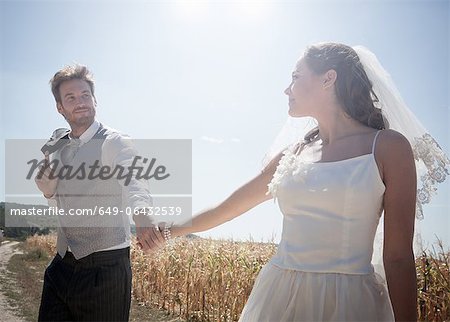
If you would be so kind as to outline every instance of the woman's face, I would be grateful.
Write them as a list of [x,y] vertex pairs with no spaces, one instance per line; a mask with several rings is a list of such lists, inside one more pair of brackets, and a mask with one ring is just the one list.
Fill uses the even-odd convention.
[[291,83],[284,92],[289,98],[289,110],[288,114],[293,117],[311,116],[314,117],[318,105],[320,106],[321,89],[323,88],[322,77],[314,73],[308,66],[303,57],[297,63],[296,68],[292,74],[292,79]]

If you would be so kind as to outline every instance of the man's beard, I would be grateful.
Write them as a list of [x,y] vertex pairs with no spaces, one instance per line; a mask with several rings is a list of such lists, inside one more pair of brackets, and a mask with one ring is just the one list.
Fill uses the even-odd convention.
[[89,115],[76,118],[75,120],[70,120],[66,117],[64,115],[64,117],[69,124],[69,125],[73,126],[74,125],[78,127],[83,126],[90,125],[93,121],[95,117],[96,113],[95,109],[93,109],[90,113]]
[[80,126],[88,125],[92,123],[94,119],[95,115],[95,112],[93,115],[85,116],[78,119],[74,122],[75,125]]

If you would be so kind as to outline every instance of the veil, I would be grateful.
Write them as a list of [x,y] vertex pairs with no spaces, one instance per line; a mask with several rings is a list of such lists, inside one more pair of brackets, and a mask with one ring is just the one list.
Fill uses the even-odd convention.
[[[423,211],[422,206],[430,202],[432,197],[436,193],[438,184],[444,182],[449,174],[450,160],[445,154],[439,145],[410,110],[402,98],[390,75],[382,66],[374,54],[363,46],[353,46],[373,87],[373,91],[379,99],[374,105],[382,110],[383,117],[388,120],[389,128],[398,131],[407,138],[413,150],[417,174],[417,191],[414,238],[414,256],[420,256],[423,250],[421,234],[421,221],[423,217]],[[279,153],[295,143],[301,142],[306,134],[316,125],[311,118],[288,118],[284,126],[269,149],[263,161],[264,167]],[[386,282],[382,255],[384,228],[383,215],[381,215],[374,241],[373,249],[372,264],[376,273],[380,275],[384,284]],[[272,192],[277,190],[273,186],[280,182],[280,177],[268,187]]]

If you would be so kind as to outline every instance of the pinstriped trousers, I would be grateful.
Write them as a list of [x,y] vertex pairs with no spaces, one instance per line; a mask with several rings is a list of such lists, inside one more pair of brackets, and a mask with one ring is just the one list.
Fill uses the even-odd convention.
[[97,252],[80,259],[76,260],[71,252],[67,252],[63,259],[58,253],[46,269],[39,313],[38,321],[128,321],[131,301],[131,283],[132,277],[128,247],[123,249]]

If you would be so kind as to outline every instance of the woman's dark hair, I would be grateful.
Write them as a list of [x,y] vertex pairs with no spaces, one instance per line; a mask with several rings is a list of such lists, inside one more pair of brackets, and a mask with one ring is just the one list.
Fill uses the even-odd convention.
[[[322,74],[331,69],[335,70],[337,74],[337,78],[335,84],[335,91],[338,100],[347,115],[363,124],[376,129],[384,129],[388,127],[387,121],[383,117],[381,109],[375,106],[378,102],[378,98],[372,89],[372,85],[365,71],[355,50],[349,46],[338,43],[322,43],[308,47],[305,52],[304,57],[306,63],[311,70],[317,74]],[[316,137],[318,133],[318,127],[306,135],[305,140],[310,141]]]

